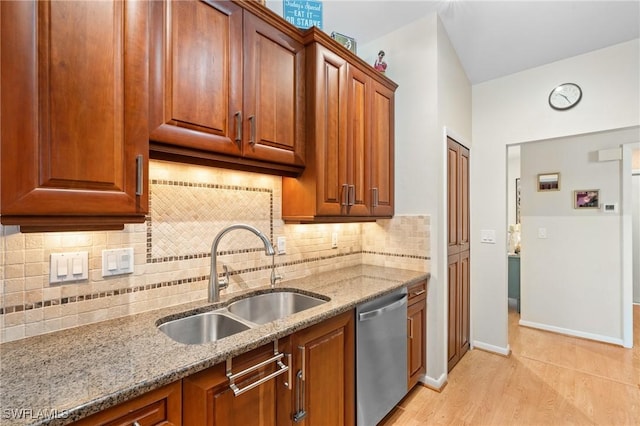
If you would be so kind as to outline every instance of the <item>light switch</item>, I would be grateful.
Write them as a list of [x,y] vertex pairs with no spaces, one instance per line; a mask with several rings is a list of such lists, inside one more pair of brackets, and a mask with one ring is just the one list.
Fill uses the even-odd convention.
[[130,266],[130,256],[128,253],[124,253],[120,255],[120,268],[122,269],[126,269],[128,270]]
[[57,271],[56,275],[59,277],[66,277],[68,274],[68,260],[66,256],[61,256],[57,261]]
[[116,270],[118,269],[117,258],[115,254],[108,254],[107,257],[107,270],[111,272]]
[[102,276],[104,277],[120,275],[132,273],[134,272],[134,265],[133,248],[122,248],[118,249],[102,250]]
[[82,259],[78,257],[74,257],[73,259],[72,257],[72,275],[79,275],[83,273],[83,268]]
[[494,244],[496,243],[496,239],[495,230],[481,230],[480,233],[481,233],[480,238],[481,236],[481,243]]
[[545,228],[539,228],[538,231],[538,238],[541,239],[546,239],[547,237],[547,229]]
[[83,251],[80,252],[52,253],[50,257],[50,267],[49,282],[50,284],[59,283],[64,283],[84,280],[88,280],[88,251]]
[[333,232],[332,234],[332,238],[331,247],[333,248],[337,248],[338,246],[338,234],[337,232]]

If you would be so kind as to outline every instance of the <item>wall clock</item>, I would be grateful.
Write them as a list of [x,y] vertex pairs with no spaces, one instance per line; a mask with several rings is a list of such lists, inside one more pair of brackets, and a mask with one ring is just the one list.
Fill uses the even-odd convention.
[[571,83],[563,83],[554,88],[549,95],[549,105],[556,110],[566,110],[573,107],[581,100],[582,94],[582,90],[577,84]]

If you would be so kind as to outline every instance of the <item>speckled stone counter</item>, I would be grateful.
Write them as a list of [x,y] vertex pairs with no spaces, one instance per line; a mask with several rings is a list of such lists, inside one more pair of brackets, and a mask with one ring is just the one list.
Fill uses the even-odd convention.
[[314,275],[278,284],[277,289],[290,289],[319,295],[330,299],[327,303],[270,323],[262,325],[215,342],[199,345],[186,345],[175,342],[158,330],[155,324],[162,318],[215,309],[222,307],[234,300],[263,289],[256,289],[224,296],[219,304],[211,305],[205,301],[190,303],[21,340],[0,345],[0,425],[19,425],[36,424],[63,425],[110,407],[219,363],[229,357],[237,355],[351,309],[357,305],[398,288],[428,278],[428,273],[364,265]]

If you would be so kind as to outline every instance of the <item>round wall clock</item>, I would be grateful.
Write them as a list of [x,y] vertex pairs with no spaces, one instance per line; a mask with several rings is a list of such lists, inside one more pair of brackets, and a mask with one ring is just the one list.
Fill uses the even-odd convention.
[[581,88],[577,84],[571,83],[565,83],[559,85],[550,92],[549,99],[549,103],[551,107],[557,110],[566,110],[573,107],[581,100],[582,94]]

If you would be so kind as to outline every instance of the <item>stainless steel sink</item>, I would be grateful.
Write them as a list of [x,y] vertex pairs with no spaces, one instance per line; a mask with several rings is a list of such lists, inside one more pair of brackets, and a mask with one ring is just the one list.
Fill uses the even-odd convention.
[[207,312],[173,320],[159,325],[158,329],[175,341],[186,344],[201,344],[218,340],[249,329],[250,327],[236,320],[218,312]]
[[230,304],[227,308],[229,312],[245,320],[258,324],[264,324],[319,305],[327,302],[319,298],[298,293],[286,291],[280,291],[255,295],[239,300]]

